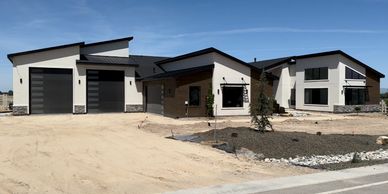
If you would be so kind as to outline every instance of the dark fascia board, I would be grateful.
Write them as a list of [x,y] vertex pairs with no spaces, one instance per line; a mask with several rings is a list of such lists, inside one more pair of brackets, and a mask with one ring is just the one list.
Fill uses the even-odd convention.
[[143,78],[142,79],[142,80],[147,81],[161,80],[164,79],[176,77],[188,74],[196,73],[210,70],[214,68],[214,64],[210,64],[208,65],[202,66],[189,68],[185,69],[181,69],[172,71],[168,71],[163,73],[158,74]]
[[293,57],[289,57],[283,60],[268,66],[264,68],[266,70],[271,69],[278,66],[279,65],[290,62],[291,59],[293,59]]
[[88,65],[104,65],[119,66],[126,66],[137,67],[140,65],[136,64],[132,64],[118,63],[105,63],[101,62],[95,63],[97,62],[92,62],[85,60],[76,60],[76,64],[78,65],[79,64],[83,65],[81,64]]
[[12,62],[12,57],[23,55],[30,54],[34,53],[47,51],[49,50],[60,49],[70,47],[77,46],[81,46],[85,44],[84,42],[78,42],[76,43],[68,44],[56,46],[39,49],[26,51],[21,52],[13,53],[7,55],[8,59]]
[[380,78],[384,78],[385,76],[385,75],[381,73],[369,66],[353,57],[349,55],[341,50],[336,50],[332,51],[325,52],[310,54],[297,56],[294,58],[299,59],[307,58],[318,57],[322,56],[333,55],[338,54],[343,56],[347,58],[355,63],[356,63],[370,70],[374,73],[378,75]]
[[331,51],[316,53],[303,55],[295,56],[288,57],[288,58],[284,60],[277,63],[271,65],[265,68],[265,70],[266,70],[270,69],[287,62],[290,62],[291,59],[300,59],[318,57],[332,55],[338,54],[343,56],[356,63],[370,70],[376,74],[381,78],[383,78],[386,76],[371,67],[360,61],[351,56],[344,52],[340,50],[333,50],[335,51]]
[[105,44],[117,42],[124,41],[129,41],[133,40],[133,37],[131,36],[129,37],[128,37],[117,39],[110,40],[98,42],[86,44],[83,45],[83,47],[93,46]]
[[249,64],[237,58],[223,52],[215,48],[211,47],[209,48],[208,48],[197,51],[174,57],[156,62],[154,63],[157,64],[159,66],[166,63],[173,62],[181,60],[198,56],[210,53],[217,53],[225,57],[252,68],[253,67]]

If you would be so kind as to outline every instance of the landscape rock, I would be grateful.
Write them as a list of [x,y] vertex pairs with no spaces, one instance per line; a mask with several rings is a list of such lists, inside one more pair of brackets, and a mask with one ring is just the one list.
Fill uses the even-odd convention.
[[388,136],[380,136],[376,139],[376,143],[382,145],[384,145],[388,144]]
[[236,154],[238,158],[244,158],[248,160],[260,160],[264,159],[264,155],[260,153],[255,153],[252,151],[246,148],[243,147],[241,148],[237,150],[236,149]]

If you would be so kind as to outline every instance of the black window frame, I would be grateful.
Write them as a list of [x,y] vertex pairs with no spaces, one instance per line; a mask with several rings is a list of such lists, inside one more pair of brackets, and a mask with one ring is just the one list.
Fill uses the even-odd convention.
[[[242,86],[223,86],[222,89],[222,108],[243,108],[244,106],[244,87]],[[229,96],[225,94],[228,90],[236,90],[234,91],[238,90],[236,89],[241,90],[241,96],[237,97],[239,95],[232,95],[233,97]],[[230,105],[230,103],[226,103],[231,101],[235,101],[234,106]],[[233,98],[234,96],[236,98]]]
[[345,79],[352,79],[361,80],[359,79],[363,80],[367,78],[366,77],[350,68],[346,66],[345,69]]
[[[189,106],[200,106],[201,104],[201,87],[199,86],[189,86],[188,103]],[[198,101],[197,103],[193,103],[192,95],[191,92],[195,90],[192,89],[197,89],[198,91],[197,98],[198,96]]]
[[[345,88],[344,90],[345,96],[345,105],[365,105],[369,100],[369,96],[368,89],[366,88]],[[349,98],[350,96],[350,100]]]
[[329,75],[328,67],[321,67],[317,68],[309,68],[305,69],[305,80],[309,81],[312,80],[328,80],[328,73]]
[[[304,93],[304,104],[307,105],[328,105],[328,101],[329,95],[328,88],[305,88]],[[322,96],[322,95],[326,95],[327,96]]]

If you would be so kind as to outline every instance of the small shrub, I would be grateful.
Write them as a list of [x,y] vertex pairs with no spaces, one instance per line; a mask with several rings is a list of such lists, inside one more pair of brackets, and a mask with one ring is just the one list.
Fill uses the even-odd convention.
[[207,116],[209,117],[213,117],[214,115],[214,107],[213,109],[214,101],[214,95],[212,91],[212,84],[210,84],[208,91],[208,93],[206,97],[206,108]]
[[357,106],[354,108],[354,110],[357,114],[358,115],[361,110],[361,107]]

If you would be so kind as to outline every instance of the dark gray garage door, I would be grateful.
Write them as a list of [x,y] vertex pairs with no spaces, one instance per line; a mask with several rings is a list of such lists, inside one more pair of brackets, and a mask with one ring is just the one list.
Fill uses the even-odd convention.
[[147,112],[155,113],[159,114],[163,114],[163,110],[161,100],[161,91],[162,89],[160,84],[155,84],[153,85],[149,84],[151,85],[147,85],[147,91],[146,102],[146,106]]
[[87,70],[87,105],[89,113],[110,112],[124,112],[124,71],[117,71],[95,70]]
[[32,114],[47,113],[72,113],[73,99],[73,94],[72,69],[67,69],[30,68],[30,109]]

